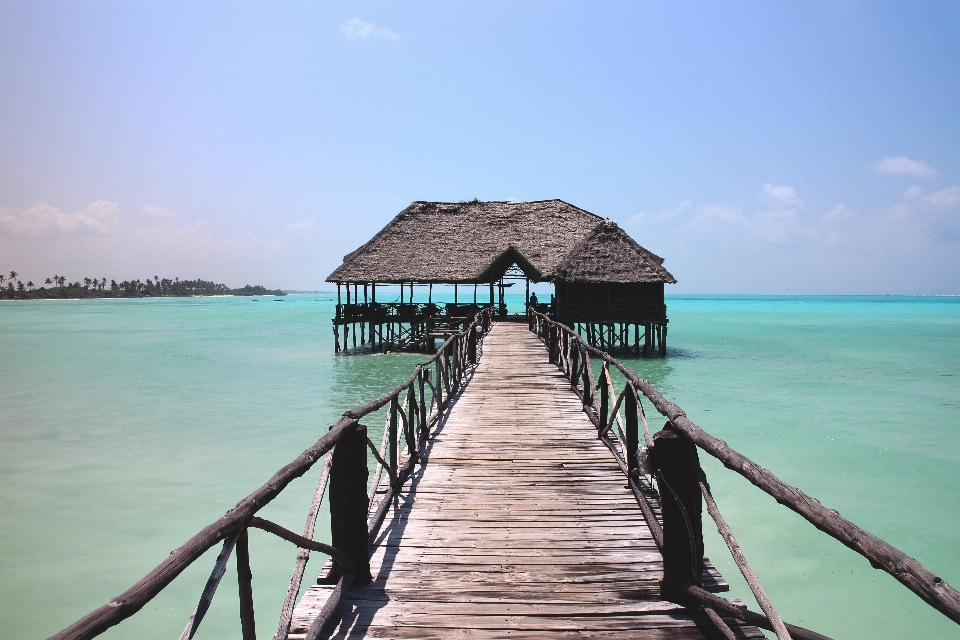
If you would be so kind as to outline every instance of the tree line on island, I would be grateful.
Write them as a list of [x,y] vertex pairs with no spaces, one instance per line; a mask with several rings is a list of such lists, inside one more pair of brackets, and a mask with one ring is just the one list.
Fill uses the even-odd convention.
[[162,279],[157,276],[143,280],[125,280],[119,283],[114,279],[86,277],[74,282],[68,282],[66,276],[56,275],[47,277],[39,288],[32,280],[22,282],[17,271],[11,271],[6,274],[0,274],[0,299],[96,298],[182,297],[222,295],[251,296],[258,295],[286,295],[282,290],[269,290],[262,286],[246,285],[242,288],[232,289],[221,283],[203,280]]

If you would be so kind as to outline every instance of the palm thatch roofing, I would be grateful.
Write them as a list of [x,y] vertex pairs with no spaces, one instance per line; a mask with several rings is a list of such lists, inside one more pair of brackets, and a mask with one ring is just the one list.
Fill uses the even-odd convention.
[[528,202],[414,202],[399,214],[368,242],[343,258],[343,263],[327,278],[327,282],[438,283],[484,283],[497,281],[511,265],[516,263],[530,279],[537,281],[596,282],[677,282],[662,266],[663,259],[641,247],[611,220],[605,219],[560,200]]

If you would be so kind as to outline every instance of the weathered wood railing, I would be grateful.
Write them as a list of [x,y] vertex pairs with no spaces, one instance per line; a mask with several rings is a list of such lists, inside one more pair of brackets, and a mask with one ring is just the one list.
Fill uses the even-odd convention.
[[[370,581],[367,540],[375,535],[393,498],[412,471],[428,431],[442,415],[479,356],[483,336],[490,329],[492,310],[484,309],[463,330],[449,338],[430,359],[417,365],[412,375],[389,393],[346,412],[321,439],[280,470],[267,482],[174,551],[135,585],[50,638],[54,640],[77,640],[95,637],[136,613],[205,552],[222,540],[223,546],[195,610],[181,636],[181,640],[193,638],[216,592],[231,553],[236,548],[242,636],[244,640],[255,640],[254,614],[247,530],[252,527],[267,531],[300,547],[290,585],[281,612],[276,638],[287,638],[293,607],[300,589],[310,550],[330,555],[333,567],[326,579],[338,584],[306,638],[315,638],[334,611],[344,589]],[[323,456],[325,460],[302,536],[254,515],[277,496],[290,482],[304,474]],[[313,541],[315,523],[328,482],[330,486],[331,545]],[[388,405],[384,439],[379,451],[370,441],[360,419]],[[391,478],[390,486],[372,517],[368,509],[384,467]],[[368,494],[366,482],[368,476],[366,450],[372,447],[378,466]]]
[[[699,447],[820,529],[866,558],[874,568],[883,569],[951,620],[960,623],[960,594],[922,564],[829,509],[701,429],[688,418],[680,407],[666,400],[659,391],[612,356],[590,345],[571,329],[534,310],[528,310],[530,328],[545,344],[550,362],[556,364],[570,380],[573,391],[582,399],[583,410],[598,429],[598,435],[615,455],[644,514],[663,557],[664,571],[661,587],[664,598],[701,607],[723,636],[734,638],[716,611],[776,633],[778,638],[825,638],[819,634],[783,622],[770,602],[717,507],[696,453]],[[703,589],[700,580],[703,555],[701,495],[706,502],[707,509],[765,615],[744,610]],[[641,393],[668,421],[660,432],[651,436],[641,400]],[[611,376],[611,366],[627,380],[622,391],[617,395]],[[657,478],[658,493],[646,479],[646,475]],[[644,444],[640,444],[638,423],[642,424]],[[599,377],[595,374],[594,362],[599,362]],[[660,507],[662,524],[655,512]]]

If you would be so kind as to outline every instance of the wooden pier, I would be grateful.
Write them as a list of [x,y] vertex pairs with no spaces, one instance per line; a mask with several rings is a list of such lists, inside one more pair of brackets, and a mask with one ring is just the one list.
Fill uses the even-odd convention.
[[[340,638],[490,638],[559,635],[597,638],[622,637],[628,632],[635,638],[705,638],[700,612],[660,599],[659,582],[664,564],[649,528],[612,452],[597,438],[597,432],[563,374],[545,358],[544,347],[523,323],[498,323],[485,338],[481,362],[451,401],[450,411],[432,431],[419,465],[395,501],[370,547],[372,584],[346,591],[340,605],[340,615],[328,625],[326,636]],[[316,584],[307,591],[294,613],[289,639],[303,638],[334,587]],[[702,580],[710,592],[727,589],[722,579],[708,562]],[[759,630],[726,620],[740,638],[763,638]],[[377,489],[381,500],[389,485],[387,480]]]
[[[345,412],[327,432],[260,487],[169,554],[137,583],[53,636],[50,640],[89,640],[140,611],[175,578],[217,544],[223,545],[180,640],[192,640],[205,617],[235,549],[242,640],[257,640],[248,530],[257,527],[299,548],[274,639],[510,637],[763,638],[758,628],[773,631],[779,640],[830,640],[824,635],[784,622],[765,592],[720,511],[698,457],[708,453],[756,487],[897,580],[925,602],[960,625],[960,593],[918,561],[861,528],[704,431],[644,379],[571,329],[530,307],[526,323],[492,323],[493,309],[482,309],[392,391]],[[301,535],[256,514],[322,459],[319,481]],[[763,614],[721,594],[728,586],[703,554],[702,515],[704,504]],[[297,604],[310,552],[324,553],[331,559]],[[331,545],[316,540],[315,521],[329,488]],[[386,413],[386,426],[379,450],[362,422]],[[649,403],[667,421],[659,432],[651,434],[643,403]],[[368,482],[370,453],[378,461],[372,482]]]

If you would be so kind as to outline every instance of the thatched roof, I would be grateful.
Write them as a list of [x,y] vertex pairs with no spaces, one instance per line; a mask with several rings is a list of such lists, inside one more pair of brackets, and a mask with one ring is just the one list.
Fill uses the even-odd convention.
[[569,282],[591,282],[595,283],[608,282],[626,283],[639,282],[656,282],[677,283],[673,276],[662,267],[663,259],[640,246],[624,231],[612,221],[605,220],[596,226],[589,236],[576,246],[554,272],[554,279]]
[[532,280],[560,280],[582,282],[676,282],[661,265],[663,260],[639,246],[616,224],[560,200],[530,202],[468,202],[458,203],[414,202],[399,214],[368,242],[344,258],[344,263],[327,278],[327,282],[408,282],[461,283],[491,282],[497,280],[511,264],[517,263]]

